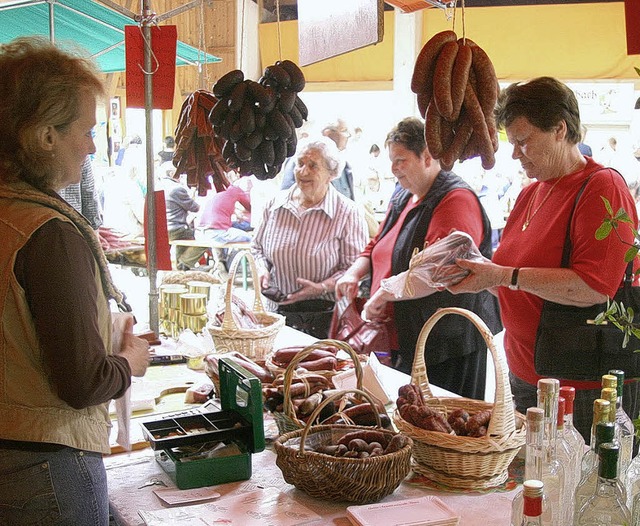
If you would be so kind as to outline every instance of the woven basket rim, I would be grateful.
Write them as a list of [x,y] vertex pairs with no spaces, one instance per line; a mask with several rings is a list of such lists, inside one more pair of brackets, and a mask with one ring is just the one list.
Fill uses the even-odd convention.
[[[496,436],[506,436],[511,434],[516,428],[515,410],[512,403],[512,396],[508,373],[508,367],[504,352],[499,353],[495,345],[492,333],[480,317],[472,311],[457,307],[440,308],[425,322],[417,340],[411,374],[411,382],[419,386],[425,400],[438,399],[433,396],[429,382],[424,355],[424,349],[431,330],[440,319],[447,315],[458,315],[468,319],[476,328],[484,339],[494,363],[495,379],[495,395],[492,410],[492,416],[488,426],[487,435]],[[464,400],[477,401],[460,397]]]
[[[299,444],[293,446],[285,444],[290,440],[298,438],[302,439],[304,429],[293,430],[278,437],[274,442],[274,447],[279,448],[287,449],[293,452],[297,452],[297,456],[303,458],[309,455],[321,457],[325,457],[334,461],[343,461],[346,463],[363,463],[363,461],[368,461],[367,463],[387,461],[393,459],[392,455],[398,456],[408,449],[412,448],[413,444],[413,438],[407,437],[408,443],[398,451],[375,457],[360,458],[338,457],[305,449],[301,455]],[[375,428],[367,426],[336,424],[330,424],[326,425],[318,425],[310,426],[307,436],[321,433],[327,431],[344,431],[344,434],[353,431],[369,431],[373,430],[380,431],[393,436],[397,434],[396,432],[386,429],[378,427]]]
[[211,323],[207,324],[206,328],[213,337],[244,338],[248,339],[253,338],[267,337],[280,330],[285,323],[285,317],[277,313],[256,313],[257,317],[262,316],[272,318],[272,323],[258,328],[242,328],[228,329],[223,326],[215,325]]
[[299,363],[310,354],[314,350],[329,345],[345,351],[350,355],[354,364],[356,379],[356,389],[362,390],[363,376],[363,370],[357,354],[353,348],[347,343],[342,341],[330,339],[323,339],[315,342],[305,347],[295,355],[285,370],[283,385],[283,409],[282,414],[298,427],[303,428],[306,424],[295,417],[295,409],[290,394],[290,390],[292,381]]

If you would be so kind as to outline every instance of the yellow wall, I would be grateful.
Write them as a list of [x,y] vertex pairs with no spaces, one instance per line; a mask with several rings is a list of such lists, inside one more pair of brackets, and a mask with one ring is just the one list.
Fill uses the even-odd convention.
[[[393,71],[394,13],[388,10],[384,15],[384,37],[381,43],[322,61],[302,68],[307,82],[342,82],[346,81],[365,82],[392,81]],[[277,23],[260,24],[259,31],[261,59],[263,68],[281,59],[291,59],[297,63],[299,54],[298,37],[298,25],[297,21],[280,22],[280,32]],[[280,46],[283,52],[280,56]]]
[[[567,80],[590,79],[639,79],[632,66],[640,66],[640,55],[626,56],[624,2],[471,8],[465,10],[466,36],[474,40],[487,51],[493,62],[499,78],[507,80],[519,80],[544,75],[558,77]],[[452,28],[451,22],[447,22],[440,9],[428,9],[423,11],[423,42],[439,31]],[[455,31],[462,36],[462,21],[461,10],[457,10]]]
[[[543,75],[555,76],[565,80],[626,79],[640,80],[632,67],[640,65],[640,55],[626,56],[624,2],[609,2],[604,3],[466,8],[464,15],[466,34],[484,48],[492,59],[499,78],[508,81],[525,79]],[[375,46],[371,46],[303,68],[308,82],[368,82],[391,81],[393,77],[394,12],[386,11],[384,21],[384,41]],[[261,24],[259,28],[261,58],[263,68],[281,58],[293,58],[297,62],[298,52],[297,21],[280,22],[282,57],[279,53],[278,23]],[[446,20],[443,9],[423,9],[423,44],[435,33],[453,27],[453,20]],[[455,18],[455,30],[461,37],[463,32],[462,10],[458,8]]]

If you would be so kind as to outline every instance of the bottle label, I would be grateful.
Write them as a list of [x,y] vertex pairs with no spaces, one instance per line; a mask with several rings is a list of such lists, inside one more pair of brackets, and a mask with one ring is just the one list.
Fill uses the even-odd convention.
[[542,498],[530,498],[525,496],[523,506],[523,512],[525,516],[534,517],[542,515]]

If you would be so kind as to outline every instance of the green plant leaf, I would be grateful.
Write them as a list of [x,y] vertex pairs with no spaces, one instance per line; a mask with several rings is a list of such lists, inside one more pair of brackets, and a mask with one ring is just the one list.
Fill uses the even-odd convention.
[[608,199],[603,196],[601,196],[601,198],[603,201],[606,209],[609,215],[609,216],[613,217],[613,210],[610,203]]
[[633,246],[629,248],[625,254],[624,259],[625,262],[628,263],[634,259],[638,255],[638,251],[639,249],[637,246]]
[[614,220],[622,222],[629,224],[633,224],[632,220],[626,211],[622,208],[620,208],[616,214],[614,218]]
[[605,218],[605,220],[596,231],[595,236],[597,240],[602,240],[607,238],[611,232],[613,228],[612,224],[607,220]]

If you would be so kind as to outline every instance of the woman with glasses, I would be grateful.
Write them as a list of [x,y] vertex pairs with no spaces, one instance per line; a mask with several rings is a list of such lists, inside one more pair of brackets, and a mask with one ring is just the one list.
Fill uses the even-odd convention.
[[[454,296],[447,291],[428,289],[424,297],[400,300],[380,287],[381,280],[406,271],[413,252],[448,235],[454,229],[469,234],[485,258],[491,256],[491,227],[488,218],[474,191],[458,175],[441,170],[439,162],[431,157],[425,143],[423,122],[415,118],[405,118],[389,133],[385,142],[392,165],[392,171],[402,188],[393,197],[379,232],[335,286],[337,298],[345,297],[352,299],[356,297],[360,280],[371,274],[371,297],[364,306],[363,317],[374,320],[387,321],[392,337],[392,365],[407,374],[411,371],[418,335],[426,320],[440,307],[462,307],[477,313],[495,333],[501,329],[496,300],[487,292]],[[430,382],[466,397],[484,399],[487,345],[468,319],[457,316],[446,316],[430,332],[425,351],[425,356]]]

